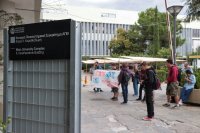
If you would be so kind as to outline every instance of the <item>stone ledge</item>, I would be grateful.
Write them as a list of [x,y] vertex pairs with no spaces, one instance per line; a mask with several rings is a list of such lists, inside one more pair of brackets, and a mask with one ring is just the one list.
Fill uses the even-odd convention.
[[[193,90],[189,97],[188,103],[191,103],[200,104],[200,89],[193,89]],[[179,95],[180,93],[181,88],[179,91]]]

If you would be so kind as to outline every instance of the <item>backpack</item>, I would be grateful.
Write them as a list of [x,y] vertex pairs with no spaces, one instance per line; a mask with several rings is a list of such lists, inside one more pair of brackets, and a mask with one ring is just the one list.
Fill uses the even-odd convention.
[[129,81],[131,77],[130,76],[128,72],[127,71],[123,71],[122,76],[122,81],[124,84],[128,84]]
[[154,79],[154,84],[153,82],[154,86],[154,90],[158,90],[161,89],[161,83],[158,77],[157,78],[157,74],[154,72],[153,71]]
[[[182,71],[181,69],[177,68],[178,69],[177,80],[179,83],[181,81],[181,77]],[[174,67],[178,67],[176,66],[172,66],[171,69]],[[170,73],[170,77],[171,75],[173,73]]]
[[178,70],[178,74],[177,78],[178,82],[181,82],[181,78],[182,70],[180,67]]

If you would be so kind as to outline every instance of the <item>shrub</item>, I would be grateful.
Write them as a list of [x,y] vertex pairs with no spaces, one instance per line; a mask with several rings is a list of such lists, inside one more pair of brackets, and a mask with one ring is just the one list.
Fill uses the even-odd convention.
[[198,70],[194,71],[194,76],[195,74],[196,80],[195,89],[200,89],[200,69],[196,69]]
[[159,78],[161,82],[165,81],[167,76],[167,72],[168,71],[164,70],[160,69],[162,70],[158,70],[156,71],[157,75],[158,79]]
[[5,123],[0,120],[0,132],[5,133],[6,133],[6,130],[8,125],[11,121],[11,118],[9,116],[7,120]]

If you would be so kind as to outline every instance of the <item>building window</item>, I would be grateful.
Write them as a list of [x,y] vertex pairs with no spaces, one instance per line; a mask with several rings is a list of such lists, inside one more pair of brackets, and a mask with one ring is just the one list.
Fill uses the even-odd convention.
[[200,37],[200,29],[193,29],[193,37]]

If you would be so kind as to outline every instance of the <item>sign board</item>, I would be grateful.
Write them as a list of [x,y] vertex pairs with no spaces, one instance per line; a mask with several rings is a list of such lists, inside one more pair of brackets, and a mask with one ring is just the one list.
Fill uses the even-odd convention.
[[71,20],[60,20],[56,21],[21,25],[9,27],[9,31],[4,30],[4,71],[4,110],[3,121],[6,122],[8,118],[12,119],[7,128],[6,133],[81,133],[80,122],[80,116],[81,114],[80,107],[81,69],[81,23]]
[[95,70],[93,75],[92,78],[92,85],[96,86],[94,87],[99,87],[99,88],[103,87],[104,88],[119,87],[118,84],[118,76],[120,72],[121,71],[113,70]]
[[42,23],[29,24],[17,26],[13,26],[9,27],[9,59],[12,60],[39,60],[60,59],[69,59],[70,57],[70,26],[71,20],[69,19],[70,20],[65,20],[53,21]]

